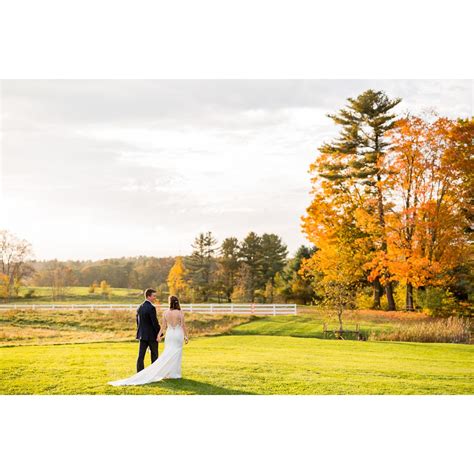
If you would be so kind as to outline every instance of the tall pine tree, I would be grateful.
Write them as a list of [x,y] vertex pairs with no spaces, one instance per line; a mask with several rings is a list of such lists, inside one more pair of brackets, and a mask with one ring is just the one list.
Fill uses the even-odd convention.
[[261,238],[262,266],[263,280],[264,278],[265,283],[270,282],[274,284],[275,275],[283,269],[286,262],[286,258],[288,254],[287,247],[278,235],[274,234],[268,234],[264,233]]
[[255,299],[255,291],[263,286],[263,270],[262,239],[254,232],[250,232],[241,243],[239,255],[243,265],[242,264],[241,272],[245,273],[245,283],[247,295],[252,303]]
[[226,298],[228,302],[231,302],[235,284],[240,266],[240,260],[239,256],[240,248],[237,237],[230,237],[223,240],[220,248],[219,269],[219,282],[224,292]]
[[[328,156],[320,177],[341,185],[345,183],[354,183],[365,198],[367,209],[377,217],[379,230],[377,237],[379,241],[373,243],[379,246],[378,250],[385,253],[387,249],[385,207],[385,198],[383,188],[383,182],[387,174],[385,155],[391,146],[387,138],[388,132],[394,128],[396,123],[396,115],[391,111],[402,99],[389,99],[384,92],[369,89],[354,99],[348,98],[349,104],[337,113],[329,116],[337,124],[342,127],[339,137],[331,143],[322,146],[319,151]],[[385,274],[388,309],[395,310],[392,284],[389,280],[389,275]],[[382,289],[379,275],[374,280],[375,291],[374,296],[374,306],[379,308]]]
[[186,267],[188,270],[188,275],[192,288],[195,292],[196,299],[206,302],[208,301],[212,290],[212,272],[214,264],[214,255],[216,251],[217,240],[213,237],[211,232],[201,233],[196,237],[193,246],[193,252],[186,262]]

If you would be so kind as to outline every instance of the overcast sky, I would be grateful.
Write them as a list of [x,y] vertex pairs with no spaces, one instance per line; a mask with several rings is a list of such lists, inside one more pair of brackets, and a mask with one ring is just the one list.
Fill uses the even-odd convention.
[[300,230],[300,219],[310,202],[308,167],[315,157],[319,145],[338,133],[326,115],[344,106],[347,98],[356,96],[369,87],[384,90],[390,96],[404,98],[396,110],[418,112],[431,108],[451,118],[472,116],[472,81],[370,80],[281,80],[215,81],[211,80],[97,81],[1,81],[1,177],[0,226],[31,242],[37,259],[94,259],[135,255],[171,256],[190,253],[192,240],[201,231],[212,231],[219,241],[228,236],[243,238],[249,231],[275,233],[281,236],[291,252],[306,241]]

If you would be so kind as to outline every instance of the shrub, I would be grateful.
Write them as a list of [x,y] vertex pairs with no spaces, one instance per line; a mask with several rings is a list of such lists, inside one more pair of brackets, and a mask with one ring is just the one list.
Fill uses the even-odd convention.
[[101,292],[103,297],[106,298],[106,297],[110,298],[111,294],[111,288],[109,284],[108,284],[106,280],[102,280],[100,284]]
[[[405,310],[406,306],[406,285],[402,284],[397,284],[394,288],[394,297],[397,309]],[[414,306],[416,306],[416,291],[414,291]]]
[[373,297],[372,292],[368,293],[367,291],[357,292],[355,303],[357,308],[360,309],[372,309],[373,305]]
[[397,325],[393,331],[377,333],[372,332],[369,337],[370,340],[400,341],[407,342],[430,342],[453,343],[470,343],[471,337],[471,324],[468,318],[450,317],[443,319],[438,319],[413,323],[406,323],[402,325]]
[[417,301],[425,313],[434,316],[446,316],[455,315],[456,313],[457,302],[451,292],[442,288],[432,287],[427,287],[424,291],[418,290],[417,293]]
[[35,290],[33,289],[29,289],[25,292],[24,297],[24,298],[28,299],[29,298],[33,298],[35,294]]

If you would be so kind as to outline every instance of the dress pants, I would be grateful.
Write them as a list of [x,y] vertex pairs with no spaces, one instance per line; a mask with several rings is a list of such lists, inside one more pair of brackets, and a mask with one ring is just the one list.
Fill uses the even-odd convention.
[[147,348],[149,347],[151,355],[151,363],[155,362],[158,357],[158,341],[154,340],[144,340],[140,339],[139,344],[139,353],[137,361],[137,373],[144,369],[144,360]]

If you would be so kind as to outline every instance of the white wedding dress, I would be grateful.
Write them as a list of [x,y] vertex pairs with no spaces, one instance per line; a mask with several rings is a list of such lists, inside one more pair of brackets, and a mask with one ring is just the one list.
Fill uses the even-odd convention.
[[111,385],[117,386],[130,385],[141,385],[159,381],[165,379],[176,379],[181,378],[181,370],[184,335],[183,324],[184,326],[184,314],[179,310],[168,310],[164,312],[163,317],[166,322],[165,348],[163,352],[154,363],[139,372],[128,378],[108,383]]

